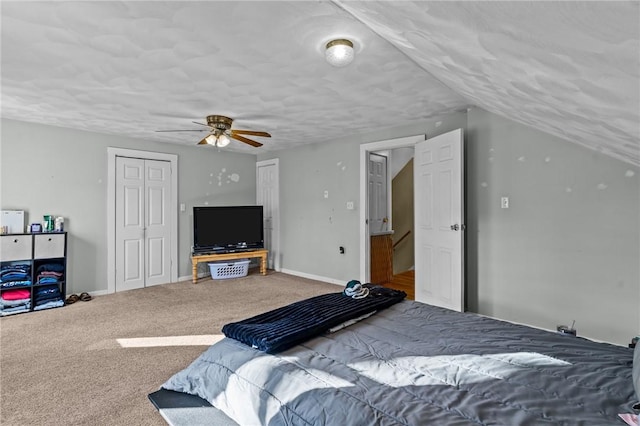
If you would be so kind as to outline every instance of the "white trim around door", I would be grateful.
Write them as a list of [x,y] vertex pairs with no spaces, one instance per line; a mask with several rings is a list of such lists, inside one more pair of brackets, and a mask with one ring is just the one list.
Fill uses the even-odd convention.
[[426,135],[418,135],[363,144],[360,145],[360,218],[360,282],[369,282],[370,278],[370,251],[369,228],[367,221],[368,215],[368,187],[367,183],[368,175],[368,154],[371,152],[413,146],[417,143],[426,139]]
[[170,210],[171,245],[170,249],[171,265],[171,282],[178,282],[178,276],[178,159],[178,155],[111,147],[107,147],[108,156],[107,217],[107,293],[114,293],[116,289],[116,246],[115,242],[116,218],[116,157],[124,157],[166,161],[171,164],[171,189]]

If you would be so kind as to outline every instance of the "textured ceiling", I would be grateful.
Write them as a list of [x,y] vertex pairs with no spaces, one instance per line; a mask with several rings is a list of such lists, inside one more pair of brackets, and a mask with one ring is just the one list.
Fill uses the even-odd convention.
[[[357,2],[336,0],[291,2],[142,2],[138,1],[52,2],[1,2],[2,117],[193,146],[203,135],[196,133],[156,133],[165,129],[198,129],[207,114],[221,114],[235,118],[234,128],[269,131],[273,136],[259,150],[275,150],[408,123],[475,106],[640,166],[640,15],[639,2]],[[323,45],[335,36],[353,39],[357,58],[346,68],[333,68],[324,61]],[[229,149],[257,153],[256,149],[234,142]]]

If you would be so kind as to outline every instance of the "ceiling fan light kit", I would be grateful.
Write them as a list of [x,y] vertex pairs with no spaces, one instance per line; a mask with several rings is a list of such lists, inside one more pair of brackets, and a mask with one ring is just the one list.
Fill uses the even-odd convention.
[[325,57],[328,63],[336,67],[343,67],[348,65],[354,60],[354,54],[353,43],[347,39],[336,39],[328,42],[326,46]]
[[222,134],[216,135],[215,133],[207,136],[204,140],[205,140],[207,144],[212,145],[219,147],[225,147],[230,144],[230,140],[226,135]]

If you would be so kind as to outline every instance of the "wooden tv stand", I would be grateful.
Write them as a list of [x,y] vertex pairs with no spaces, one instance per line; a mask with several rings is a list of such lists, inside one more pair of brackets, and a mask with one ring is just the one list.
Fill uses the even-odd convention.
[[267,258],[268,250],[264,249],[259,250],[234,252],[230,253],[208,254],[192,254],[192,280],[194,284],[197,284],[198,277],[197,276],[197,265],[202,262],[217,261],[232,260],[252,258],[260,258],[260,272],[262,275],[266,275],[267,269]]

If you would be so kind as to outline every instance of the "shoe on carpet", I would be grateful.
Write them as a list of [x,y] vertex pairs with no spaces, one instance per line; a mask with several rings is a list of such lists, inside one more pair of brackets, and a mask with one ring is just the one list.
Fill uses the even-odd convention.
[[80,300],[80,297],[76,294],[72,294],[65,300],[65,304],[70,305],[68,304],[72,304]]
[[79,299],[82,301],[88,301],[92,300],[92,296],[88,293],[87,292],[83,292],[79,295]]

